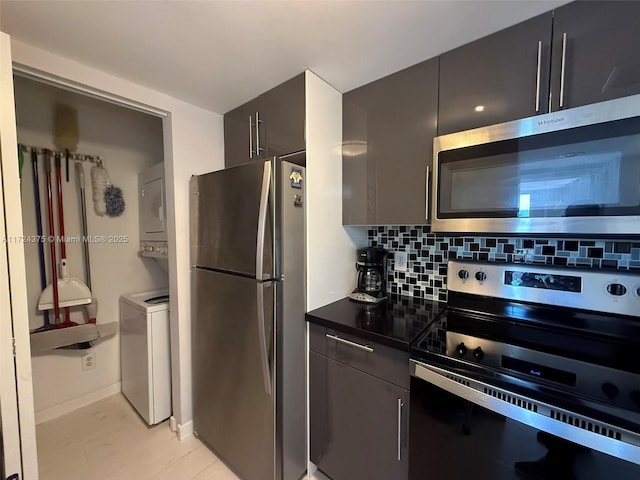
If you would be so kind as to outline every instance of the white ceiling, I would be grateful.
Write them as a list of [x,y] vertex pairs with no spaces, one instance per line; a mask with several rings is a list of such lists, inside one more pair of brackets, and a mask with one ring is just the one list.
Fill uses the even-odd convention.
[[333,0],[263,1],[114,1],[0,1],[0,29],[25,43],[69,58],[222,114],[308,68],[341,91],[345,92],[396,71],[563,4],[566,0],[520,0],[338,1]]

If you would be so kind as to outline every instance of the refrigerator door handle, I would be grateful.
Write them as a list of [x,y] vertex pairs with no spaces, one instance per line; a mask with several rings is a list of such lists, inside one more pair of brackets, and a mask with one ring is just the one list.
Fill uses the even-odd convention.
[[269,361],[265,324],[264,303],[264,288],[272,283],[257,283],[257,310],[259,342],[260,353],[265,392],[270,396],[272,395],[271,376]]
[[264,167],[259,212],[257,237],[256,248],[256,279],[260,281],[265,279],[264,276],[264,258],[265,240],[267,221],[269,193],[271,180],[271,162],[264,162]]

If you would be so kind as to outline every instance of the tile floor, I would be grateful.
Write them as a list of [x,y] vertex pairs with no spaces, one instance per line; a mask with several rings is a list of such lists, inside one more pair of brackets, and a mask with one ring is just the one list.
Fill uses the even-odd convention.
[[[116,395],[54,420],[38,425],[36,430],[39,462],[40,480],[217,480],[239,480],[206,446],[192,436],[180,442],[170,429],[167,421],[153,427],[147,426],[122,395]],[[321,480],[326,478],[318,472],[311,480]]]
[[148,480],[239,480],[209,449],[193,436],[180,442],[170,429],[167,421],[149,428],[121,394],[96,403],[60,418],[36,426],[40,476],[40,480],[120,480],[125,479]]

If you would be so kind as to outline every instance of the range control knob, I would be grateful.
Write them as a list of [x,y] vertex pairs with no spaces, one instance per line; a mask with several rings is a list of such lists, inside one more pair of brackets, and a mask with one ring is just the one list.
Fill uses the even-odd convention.
[[480,282],[483,282],[487,277],[486,273],[482,271],[479,271],[475,273],[475,279]]
[[469,273],[467,270],[463,269],[462,269],[458,271],[458,276],[460,279],[465,280],[469,278]]
[[460,343],[456,348],[456,352],[457,352],[459,356],[464,356],[467,352],[468,349],[467,348],[464,344],[465,343]]
[[620,392],[618,388],[613,384],[609,382],[607,382],[602,384],[601,389],[602,391],[609,400],[613,400],[618,396]]
[[481,347],[476,347],[478,348],[474,349],[472,354],[474,358],[478,361],[482,360],[484,356],[484,353]]
[[617,296],[622,296],[626,294],[627,290],[625,286],[621,284],[617,283],[610,283],[612,284],[607,285],[607,292],[612,295]]

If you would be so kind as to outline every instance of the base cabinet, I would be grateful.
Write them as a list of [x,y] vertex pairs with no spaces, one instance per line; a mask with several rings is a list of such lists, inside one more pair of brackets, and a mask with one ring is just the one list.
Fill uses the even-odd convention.
[[402,480],[408,477],[408,434],[409,391],[352,367],[311,351],[310,356],[310,440],[311,460],[325,474],[334,480]]

